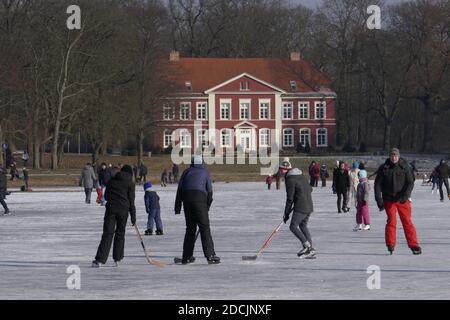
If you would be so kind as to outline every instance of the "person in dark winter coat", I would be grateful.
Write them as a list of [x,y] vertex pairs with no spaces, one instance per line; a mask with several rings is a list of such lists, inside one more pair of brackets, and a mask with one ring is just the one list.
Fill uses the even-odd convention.
[[138,173],[138,167],[135,165],[134,164],[132,168],[133,170],[134,181],[137,183],[139,182]]
[[144,163],[145,162],[141,162],[140,166],[139,167],[139,184],[144,183],[148,180],[147,179],[148,170]]
[[29,171],[25,166],[23,169],[23,175],[24,185],[25,191],[29,191]]
[[94,187],[94,183],[97,179],[93,168],[90,163],[87,163],[83,170],[82,170],[80,178],[80,186],[83,186],[85,191],[85,203],[90,204],[91,202],[91,196],[92,190]]
[[106,205],[102,237],[95,259],[92,263],[92,267],[99,267],[107,261],[113,240],[114,240],[113,249],[113,257],[116,267],[123,258],[124,254],[125,232],[128,215],[130,215],[132,227],[136,224],[135,191],[135,185],[132,179],[133,171],[129,165],[125,165],[107,184],[105,193]]
[[179,166],[177,164],[173,164],[172,169],[173,176],[174,182],[174,183],[178,183],[179,171]]
[[435,189],[438,189],[439,181],[439,175],[436,170],[435,168],[430,175],[429,180],[428,179],[427,183],[432,183],[432,189],[431,193],[434,194]]
[[10,174],[11,176],[10,181],[13,181],[14,179],[15,178],[20,179],[20,178],[17,167],[16,168],[16,163],[15,161],[11,164],[10,169]]
[[166,187],[168,182],[168,173],[166,169],[164,169],[161,175],[161,185],[162,187]]
[[210,225],[208,212],[213,200],[213,193],[210,175],[206,167],[203,163],[202,155],[194,155],[191,166],[182,173],[177,191],[175,205],[175,214],[180,214],[183,205],[186,222],[186,232],[184,240],[182,260],[182,264],[186,264],[194,261],[193,254],[195,243],[197,225],[199,227],[204,254],[209,264],[215,264],[220,263],[220,258],[216,256],[210,229]]
[[327,168],[325,164],[323,164],[320,169],[320,176],[322,183],[322,187],[326,187],[326,181],[328,177],[329,179],[329,174]]
[[4,209],[4,214],[6,215],[10,214],[10,211],[5,201],[6,197],[7,189],[7,179],[6,172],[3,168],[1,164],[0,165],[0,203]]
[[[342,213],[342,211],[347,212],[351,209],[348,206],[348,196],[351,184],[350,176],[347,170],[345,170],[345,163],[341,161],[339,164],[339,168],[333,174],[333,191],[337,193],[337,205],[338,213]],[[340,205],[342,200],[342,206]]]
[[300,241],[303,247],[297,254],[301,258],[313,258],[315,255],[315,251],[312,245],[312,241],[310,233],[307,226],[310,216],[313,211],[313,204],[311,194],[313,190],[307,179],[303,174],[301,170],[292,167],[289,161],[283,161],[280,165],[282,172],[287,174],[285,176],[286,194],[287,194],[283,220],[285,224],[289,219],[291,211],[293,213],[290,225],[290,230]]
[[309,169],[308,167],[308,171],[310,178],[310,185],[313,186],[314,186],[315,181],[314,179],[314,175],[313,168],[315,167],[316,163],[317,162],[313,161],[310,164]]
[[445,185],[447,192],[447,196],[450,201],[450,193],[449,184],[448,180],[450,175],[450,169],[445,160],[443,158],[440,162],[440,164],[436,167],[436,171],[439,177],[439,185],[440,199],[442,203],[444,200],[443,185]]
[[147,229],[145,232],[145,235],[153,235],[153,227],[156,222],[156,235],[163,235],[163,228],[162,221],[160,215],[160,206],[159,201],[160,199],[156,192],[153,189],[151,182],[147,181],[144,185],[144,190],[145,192],[144,199],[146,210],[148,214]]
[[414,254],[421,254],[421,249],[418,242],[415,228],[411,218],[411,202],[410,198],[414,185],[413,173],[407,162],[400,157],[400,151],[396,148],[392,148],[390,152],[390,158],[382,165],[378,168],[375,183],[375,200],[380,211],[386,210],[387,218],[387,223],[385,233],[386,246],[392,255],[396,244],[396,212],[398,211],[403,227],[408,245]]
[[101,203],[102,207],[106,202],[104,195],[105,193],[105,189],[107,184],[111,178],[111,169],[107,167],[106,163],[102,163],[100,169],[99,167],[98,176],[98,181],[102,192]]

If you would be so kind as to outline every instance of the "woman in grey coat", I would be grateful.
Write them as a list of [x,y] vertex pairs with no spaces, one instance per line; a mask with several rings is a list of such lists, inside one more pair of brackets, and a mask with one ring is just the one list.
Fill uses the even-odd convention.
[[85,203],[90,204],[91,202],[91,196],[92,190],[94,186],[94,183],[97,179],[96,175],[92,166],[90,163],[87,163],[83,170],[82,169],[80,180],[80,186],[83,186],[85,191],[86,199],[85,198]]

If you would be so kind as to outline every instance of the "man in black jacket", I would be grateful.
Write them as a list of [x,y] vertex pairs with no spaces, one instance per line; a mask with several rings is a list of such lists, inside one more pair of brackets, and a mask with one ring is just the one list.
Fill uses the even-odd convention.
[[4,171],[3,167],[0,163],[0,203],[4,209],[4,213],[5,215],[9,215],[10,214],[10,210],[9,210],[5,201],[7,189],[7,182],[6,171]]
[[208,212],[213,201],[212,197],[213,193],[211,180],[209,172],[205,166],[201,155],[194,155],[191,166],[184,171],[180,179],[177,191],[175,205],[175,214],[180,214],[183,204],[186,222],[186,230],[183,247],[182,264],[187,264],[195,261],[193,254],[195,243],[197,225],[199,227],[204,254],[209,264],[216,264],[220,263],[220,258],[216,256],[210,229],[210,225]]
[[290,229],[303,245],[303,249],[296,254],[301,258],[313,258],[315,255],[315,251],[312,244],[310,233],[307,227],[308,221],[313,210],[313,204],[311,194],[313,190],[306,177],[303,175],[301,170],[292,167],[289,161],[285,160],[280,164],[280,168],[285,175],[285,183],[287,196],[283,220],[285,224],[289,219],[290,214],[293,210],[293,213],[290,225]]
[[392,254],[396,244],[396,212],[398,211],[403,227],[408,245],[414,254],[421,254],[421,249],[418,242],[415,228],[411,218],[411,194],[414,187],[414,180],[412,170],[406,161],[400,157],[399,149],[393,147],[390,152],[390,158],[385,161],[385,163],[378,168],[375,183],[375,198],[380,211],[386,210],[387,218],[387,222],[385,232],[385,240],[388,251]]
[[112,242],[114,237],[113,253],[113,257],[116,267],[123,258],[124,254],[125,232],[128,215],[130,213],[131,223],[134,226],[136,222],[135,193],[135,185],[132,180],[133,171],[129,165],[125,165],[107,184],[105,193],[106,205],[106,209],[103,228],[103,234],[95,259],[92,263],[92,267],[99,267],[107,261]]
[[[333,191],[337,193],[337,205],[338,213],[344,212],[348,212],[350,209],[347,204],[348,204],[348,196],[351,184],[351,180],[350,176],[348,172],[345,168],[345,162],[340,161],[337,169],[333,173]],[[341,201],[343,198],[342,206],[341,205]],[[342,207],[342,211],[341,210]]]
[[449,185],[448,181],[450,173],[450,169],[445,160],[443,159],[442,158],[439,165],[435,169],[439,177],[439,183],[440,201],[443,202],[444,200],[443,185],[445,185],[447,192],[448,199],[450,200],[450,192]]

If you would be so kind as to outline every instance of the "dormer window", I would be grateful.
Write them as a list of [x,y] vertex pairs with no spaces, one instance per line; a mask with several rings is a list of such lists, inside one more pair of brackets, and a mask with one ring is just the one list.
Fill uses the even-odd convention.
[[290,81],[290,85],[292,92],[296,92],[297,90],[297,86],[296,81]]
[[185,86],[188,91],[192,91],[192,85],[190,81],[186,81],[185,84]]
[[244,81],[240,82],[240,90],[243,91],[248,91],[249,89],[249,82],[247,81]]

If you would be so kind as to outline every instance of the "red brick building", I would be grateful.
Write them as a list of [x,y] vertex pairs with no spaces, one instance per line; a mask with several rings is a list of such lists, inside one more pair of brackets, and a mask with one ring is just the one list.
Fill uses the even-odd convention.
[[[299,142],[306,146],[307,140],[312,149],[334,146],[336,133],[335,106],[336,94],[329,89],[330,81],[324,74],[314,68],[311,63],[302,59],[298,53],[292,53],[290,59],[258,58],[243,59],[217,58],[180,58],[178,52],[172,52],[165,72],[175,93],[169,97],[162,107],[161,118],[153,143],[164,148],[180,143],[182,147],[195,149],[210,142],[216,147],[241,147],[246,151],[255,151],[275,143],[283,150],[296,148]],[[171,135],[175,129],[182,129],[179,136]]]

